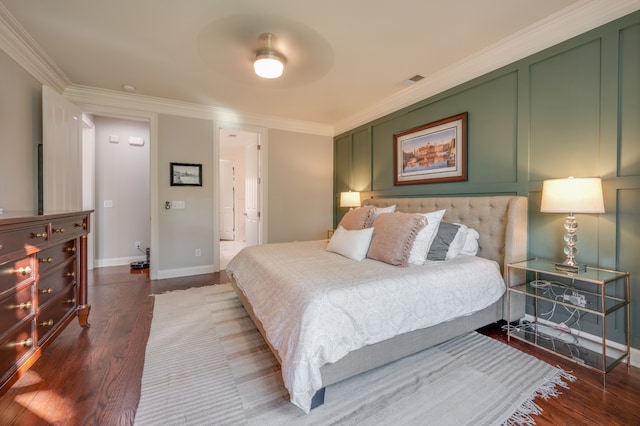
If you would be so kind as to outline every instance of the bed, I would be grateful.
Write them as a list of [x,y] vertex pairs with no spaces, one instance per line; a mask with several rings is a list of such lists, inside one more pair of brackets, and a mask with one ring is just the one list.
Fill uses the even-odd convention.
[[[525,300],[511,298],[511,315],[506,312],[506,264],[526,259],[527,245],[527,198],[518,196],[479,196],[481,197],[379,198],[364,200],[363,207],[383,210],[395,207],[395,212],[422,213],[445,210],[441,223],[463,224],[477,231],[477,256],[461,256],[442,262],[428,262],[423,266],[398,267],[373,259],[355,261],[327,250],[327,241],[270,244],[244,248],[229,264],[227,270],[236,293],[282,367],[283,378],[293,403],[306,412],[324,402],[324,394],[327,386],[409,355],[503,319],[523,317]],[[486,287],[455,287],[453,283],[463,271],[469,274],[469,280],[479,276]],[[465,311],[455,311],[465,297],[473,305]],[[434,296],[410,296],[421,294],[426,287]],[[380,293],[386,302],[379,306],[376,301]],[[444,303],[448,291],[454,303]]]

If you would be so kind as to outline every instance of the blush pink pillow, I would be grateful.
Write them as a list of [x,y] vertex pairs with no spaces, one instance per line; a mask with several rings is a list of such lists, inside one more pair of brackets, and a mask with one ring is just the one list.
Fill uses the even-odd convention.
[[346,230],[357,230],[367,228],[370,226],[371,218],[374,212],[375,207],[371,206],[365,206],[348,211],[343,217],[338,226],[342,226]]
[[408,266],[408,262],[412,246],[415,239],[420,230],[426,226],[427,220],[423,215],[396,212],[379,215],[373,223],[373,233],[367,256],[369,258],[387,263],[396,266],[400,266],[404,267]]

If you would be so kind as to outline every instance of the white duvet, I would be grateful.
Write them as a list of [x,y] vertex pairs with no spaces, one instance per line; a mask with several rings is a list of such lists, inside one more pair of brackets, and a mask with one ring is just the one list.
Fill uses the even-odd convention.
[[322,387],[320,369],[324,364],[336,362],[350,352],[364,346],[382,341],[399,334],[430,326],[481,310],[498,300],[505,291],[505,285],[496,262],[477,257],[461,256],[447,262],[430,262],[425,265],[401,268],[368,259],[359,262],[325,251],[327,241],[311,241],[246,247],[230,262],[227,268],[261,320],[269,341],[281,358],[284,383],[289,392],[292,403],[309,413],[312,396]]

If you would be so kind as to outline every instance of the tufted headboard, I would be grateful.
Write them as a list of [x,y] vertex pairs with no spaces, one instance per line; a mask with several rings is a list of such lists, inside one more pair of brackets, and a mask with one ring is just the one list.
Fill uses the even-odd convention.
[[506,264],[527,259],[527,208],[528,201],[526,197],[518,196],[479,196],[477,197],[443,197],[415,198],[375,198],[363,200],[363,205],[370,205],[378,207],[386,207],[396,204],[396,211],[411,213],[423,213],[438,210],[447,209],[442,221],[461,223],[477,230],[480,236],[478,256],[494,260],[499,263],[506,279]]

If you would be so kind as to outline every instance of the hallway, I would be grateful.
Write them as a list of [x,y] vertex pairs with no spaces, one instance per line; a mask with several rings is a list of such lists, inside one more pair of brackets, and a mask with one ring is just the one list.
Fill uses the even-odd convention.
[[242,248],[246,247],[246,243],[241,241],[230,241],[220,240],[220,270],[224,270],[229,262]]

